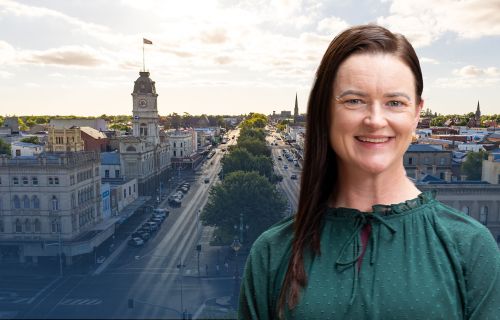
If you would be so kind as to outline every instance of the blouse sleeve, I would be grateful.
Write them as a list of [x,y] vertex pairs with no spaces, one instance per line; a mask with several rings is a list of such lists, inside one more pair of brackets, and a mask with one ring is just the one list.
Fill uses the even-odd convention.
[[485,227],[472,240],[470,244],[470,250],[468,256],[464,257],[465,267],[466,296],[467,302],[466,319],[473,320],[497,319],[500,315],[500,251],[491,234]]
[[267,245],[261,241],[257,240],[254,244],[251,250],[247,260],[241,286],[240,291],[238,314],[238,319],[272,319],[272,311],[270,305],[270,284],[268,279],[270,279],[270,272]]

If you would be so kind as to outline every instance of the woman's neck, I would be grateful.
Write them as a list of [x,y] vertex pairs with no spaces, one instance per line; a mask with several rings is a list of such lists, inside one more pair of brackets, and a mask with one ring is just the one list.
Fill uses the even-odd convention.
[[333,207],[344,207],[357,209],[361,211],[368,212],[372,211],[372,206],[376,204],[393,204],[398,203],[415,198],[421,193],[407,177],[404,167],[402,165],[394,170],[388,170],[382,173],[374,175],[350,168],[339,168],[339,177],[335,194],[332,194],[329,205]]

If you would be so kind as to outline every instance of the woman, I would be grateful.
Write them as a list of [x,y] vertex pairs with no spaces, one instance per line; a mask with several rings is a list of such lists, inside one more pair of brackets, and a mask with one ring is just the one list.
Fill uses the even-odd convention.
[[296,216],[276,224],[258,238],[252,247],[245,270],[240,297],[239,319],[447,319],[497,319],[500,315],[500,254],[492,235],[485,227],[473,219],[435,200],[433,193],[421,193],[406,176],[403,158],[418,122],[423,103],[422,97],[423,82],[419,61],[413,48],[403,36],[374,25],[352,27],[341,33],[331,42],[318,69],[308,104],[306,148],[298,210]]

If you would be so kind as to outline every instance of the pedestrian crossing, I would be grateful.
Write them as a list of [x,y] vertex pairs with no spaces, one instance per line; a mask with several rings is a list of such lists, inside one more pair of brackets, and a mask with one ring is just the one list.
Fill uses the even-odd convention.
[[70,306],[93,306],[98,305],[102,303],[102,300],[100,299],[64,299],[63,301],[59,302],[58,306],[59,305]]

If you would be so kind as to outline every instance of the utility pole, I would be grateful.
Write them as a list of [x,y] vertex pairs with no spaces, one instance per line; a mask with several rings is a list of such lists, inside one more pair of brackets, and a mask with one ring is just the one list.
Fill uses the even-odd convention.
[[58,232],[59,251],[59,273],[61,278],[63,276],[62,259],[62,243],[61,239],[62,227],[62,222],[61,215],[59,215]]

